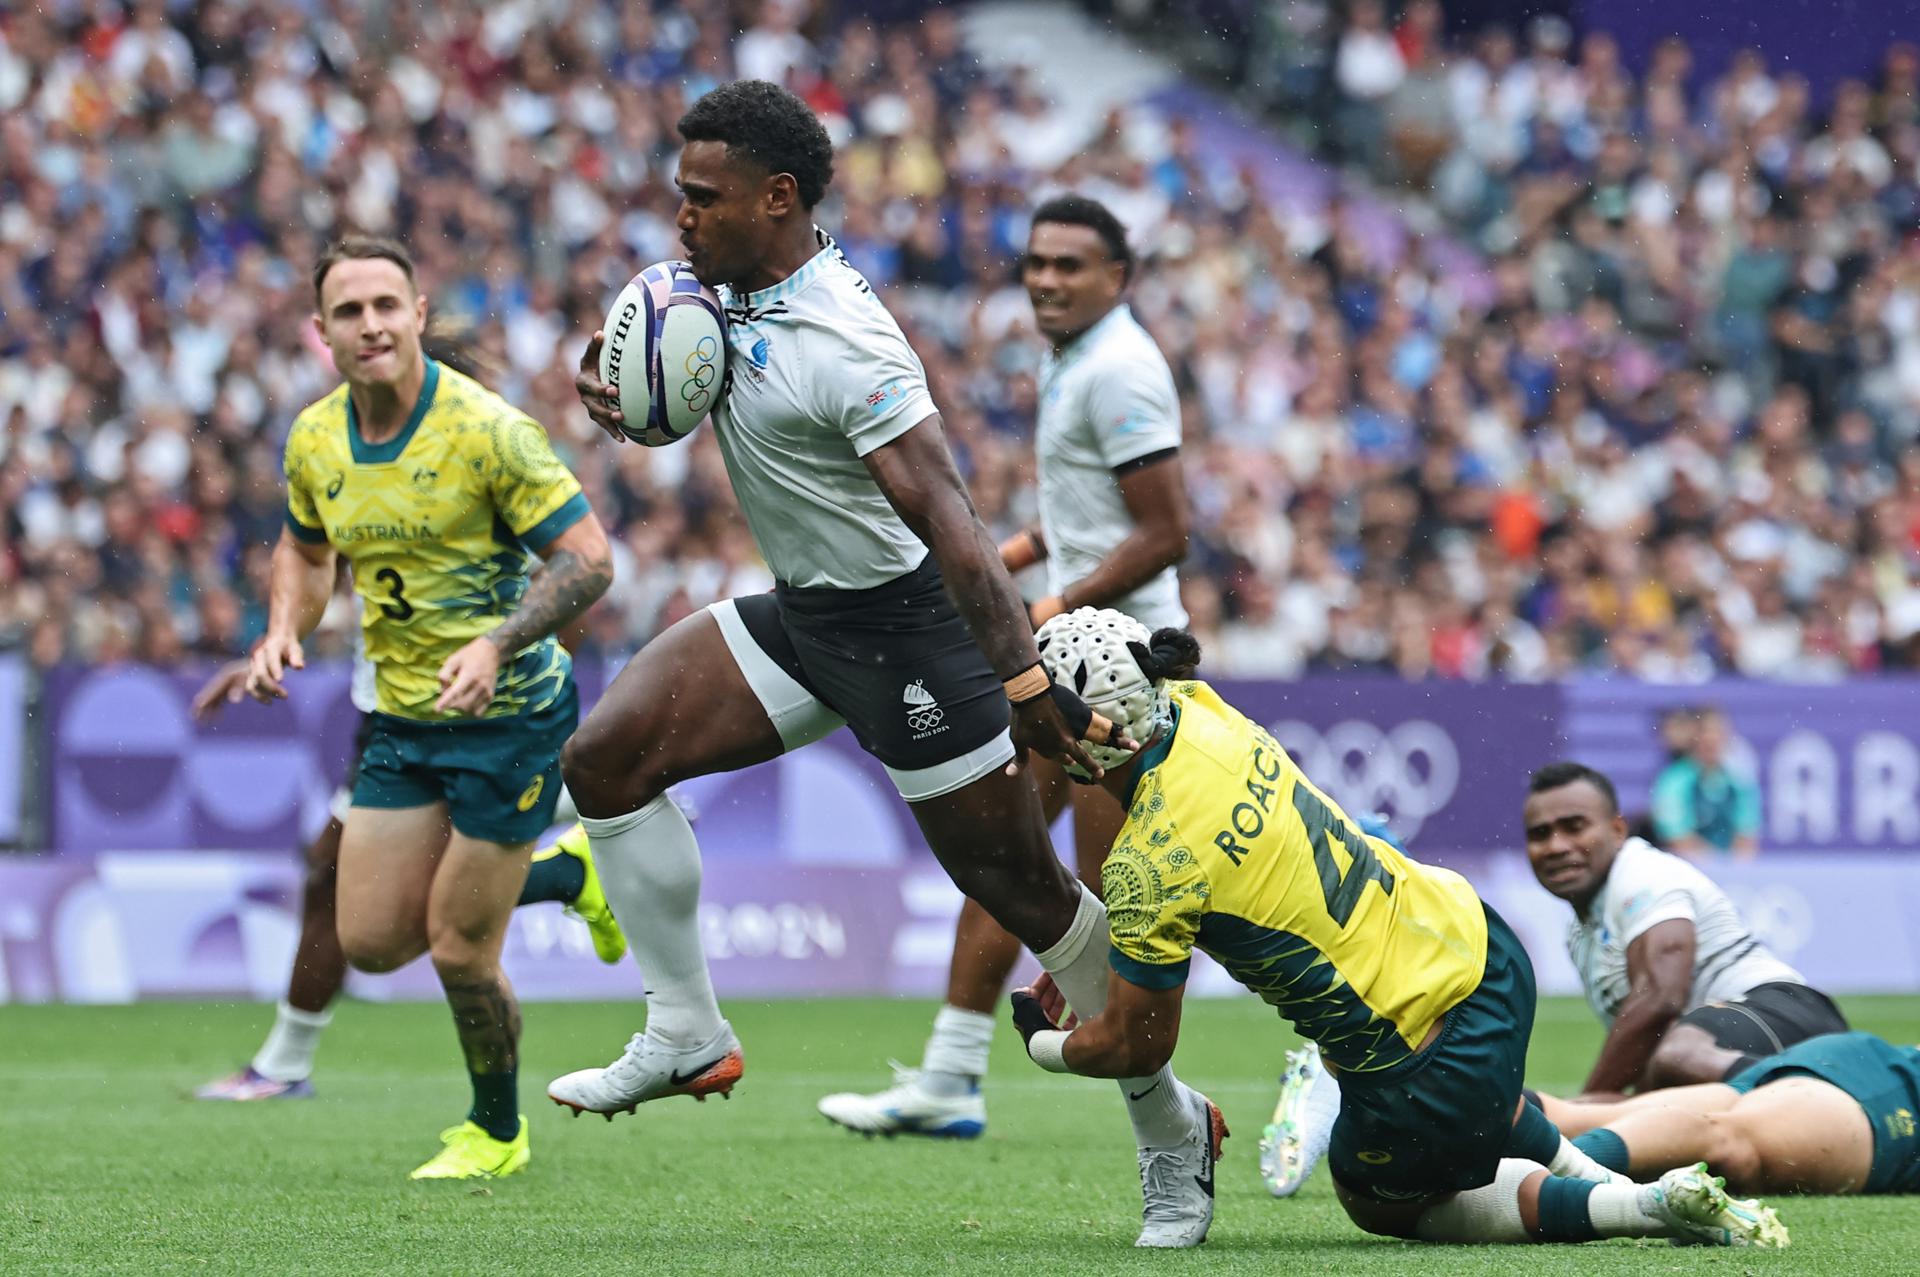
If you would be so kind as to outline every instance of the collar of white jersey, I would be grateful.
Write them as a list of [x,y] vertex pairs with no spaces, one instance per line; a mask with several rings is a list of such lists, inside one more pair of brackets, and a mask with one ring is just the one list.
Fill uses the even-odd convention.
[[1089,349],[1098,334],[1130,317],[1131,313],[1128,303],[1121,301],[1094,323],[1073,338],[1056,353],[1055,359],[1062,363],[1070,362]]
[[809,285],[821,275],[829,263],[841,255],[837,244],[827,232],[816,226],[814,232],[821,247],[816,253],[785,279],[764,289],[747,293],[731,292],[731,305],[751,311],[759,311],[775,303],[791,298]]

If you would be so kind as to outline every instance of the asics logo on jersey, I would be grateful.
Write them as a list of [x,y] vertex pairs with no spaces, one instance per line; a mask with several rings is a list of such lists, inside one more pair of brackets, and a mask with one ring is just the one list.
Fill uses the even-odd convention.
[[1460,778],[1460,753],[1447,730],[1430,721],[1412,718],[1385,730],[1369,720],[1344,720],[1321,730],[1297,720],[1270,725],[1270,732],[1300,767],[1347,812],[1379,812],[1386,816],[1401,841],[1413,840],[1426,820],[1445,807],[1455,794]]
[[768,338],[762,336],[753,345],[749,353],[749,359],[755,367],[764,370],[768,365],[770,354],[770,342]]
[[917,680],[903,688],[903,702],[906,708],[908,723],[912,730],[923,735],[938,729],[944,717],[944,712],[933,695],[924,689],[923,680]]
[[345,473],[340,472],[335,475],[326,488],[326,495],[328,499],[337,499],[344,485]]

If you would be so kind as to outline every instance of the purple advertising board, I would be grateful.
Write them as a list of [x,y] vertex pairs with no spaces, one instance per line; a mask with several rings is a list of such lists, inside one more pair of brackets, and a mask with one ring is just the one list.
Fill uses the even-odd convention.
[[[301,871],[293,854],[194,852],[0,859],[0,1002],[112,1003],[178,997],[272,999],[282,993],[298,933]],[[721,997],[896,994],[936,999],[943,992],[959,895],[937,869],[915,865],[847,869],[739,859],[708,866],[699,918],[703,941]],[[1817,986],[1838,993],[1910,993],[1920,988],[1920,935],[1908,923],[1920,910],[1920,860],[1909,856],[1783,853],[1712,869],[1759,935]],[[583,925],[547,903],[516,911],[503,958],[518,991],[529,1000],[642,998],[642,975],[631,959],[611,968],[596,961]],[[1571,911],[1536,885],[1518,852],[1481,858],[1464,868],[1477,888],[1520,934],[1534,960],[1542,994],[1579,992],[1564,946]],[[438,998],[431,965],[417,962],[395,974],[350,977],[351,992],[374,1000]],[[1204,958],[1196,963],[1189,991],[1198,996],[1249,996]]]
[[1762,795],[1762,847],[1830,851],[1912,849],[1920,843],[1920,679],[1887,677],[1819,685],[1730,680],[1692,687],[1657,686],[1609,679],[1566,684],[1564,733],[1569,753],[1611,775],[1629,812],[1645,808],[1655,777],[1668,760],[1657,742],[1658,721],[1664,712],[1681,707],[1714,706],[1725,712],[1734,736],[1727,765],[1754,778]]

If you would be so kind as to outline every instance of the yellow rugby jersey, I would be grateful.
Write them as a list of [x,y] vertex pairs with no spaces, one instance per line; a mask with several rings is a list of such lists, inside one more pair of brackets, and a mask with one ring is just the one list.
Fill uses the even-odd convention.
[[[589,513],[579,482],[553,452],[543,428],[502,398],[458,372],[429,359],[420,400],[398,436],[380,445],[365,443],[345,384],[298,415],[286,442],[284,465],[288,486],[287,525],[294,536],[310,544],[329,543],[349,560],[362,607],[365,651],[377,674],[379,712],[409,719],[442,721],[460,716],[436,714],[439,668],[460,647],[500,625],[522,598],[539,549]],[[487,719],[546,709],[567,687],[572,667],[564,649],[550,636],[505,659]]]
[[1144,755],[1125,824],[1104,866],[1103,883],[1112,936],[1111,966],[1126,980],[1149,989],[1174,988],[1187,980],[1191,951],[1198,946],[1320,1045],[1326,1058],[1343,1071],[1387,1069],[1411,1055],[1442,1016],[1479,986],[1486,965],[1487,929],[1483,904],[1459,874],[1413,861],[1382,840],[1365,837],[1328,797],[1312,785],[1270,734],[1226,703],[1204,682],[1173,684],[1176,730]]

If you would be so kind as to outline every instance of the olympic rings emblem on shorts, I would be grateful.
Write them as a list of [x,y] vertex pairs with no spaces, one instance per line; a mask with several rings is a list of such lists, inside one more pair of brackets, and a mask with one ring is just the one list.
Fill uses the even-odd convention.
[[686,357],[685,364],[686,375],[678,392],[690,411],[698,413],[704,412],[711,403],[713,386],[718,376],[717,356],[718,344],[713,337],[703,337]]
[[1447,731],[1429,720],[1405,720],[1386,732],[1372,721],[1344,720],[1321,731],[1308,724],[1292,720],[1271,725],[1270,732],[1313,782],[1326,790],[1352,818],[1375,812],[1387,815],[1395,835],[1406,842],[1414,838],[1426,820],[1446,806],[1456,792],[1460,776],[1460,753]]

